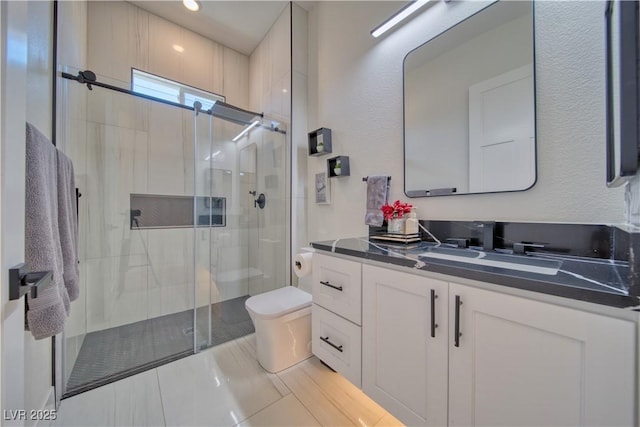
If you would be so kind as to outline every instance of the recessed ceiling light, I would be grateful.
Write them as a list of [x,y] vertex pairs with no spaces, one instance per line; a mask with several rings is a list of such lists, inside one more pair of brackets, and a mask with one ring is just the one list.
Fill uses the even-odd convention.
[[185,48],[179,45],[175,44],[172,46],[174,50],[180,53],[183,53]]
[[183,0],[183,5],[189,10],[194,12],[199,10],[200,6],[198,1],[196,0]]

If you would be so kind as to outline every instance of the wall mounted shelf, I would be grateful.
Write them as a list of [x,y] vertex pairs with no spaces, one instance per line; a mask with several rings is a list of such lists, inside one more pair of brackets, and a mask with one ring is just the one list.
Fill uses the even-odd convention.
[[350,176],[350,165],[348,156],[337,156],[327,160],[327,165],[329,176],[330,178],[339,177]]
[[331,129],[325,128],[320,128],[316,130],[308,133],[308,152],[309,156],[321,156],[329,154],[332,152],[332,144]]

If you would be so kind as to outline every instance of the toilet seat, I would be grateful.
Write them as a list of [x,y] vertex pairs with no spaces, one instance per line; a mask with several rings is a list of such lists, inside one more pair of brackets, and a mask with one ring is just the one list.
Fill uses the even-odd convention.
[[253,296],[246,300],[245,304],[247,309],[256,316],[263,319],[273,319],[304,308],[311,306],[312,298],[310,294],[292,286],[285,286],[285,287]]

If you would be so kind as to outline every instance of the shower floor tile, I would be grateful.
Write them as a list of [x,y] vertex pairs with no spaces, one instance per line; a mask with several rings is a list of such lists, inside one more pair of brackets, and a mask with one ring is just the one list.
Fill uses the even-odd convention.
[[[87,334],[85,338],[68,381],[65,397],[80,393],[128,376],[192,354],[194,345],[193,328],[193,310],[181,312]],[[220,344],[255,332],[243,302],[250,296],[247,295],[211,305],[211,337],[207,327],[209,314],[206,307],[197,308],[197,342],[200,349]]]

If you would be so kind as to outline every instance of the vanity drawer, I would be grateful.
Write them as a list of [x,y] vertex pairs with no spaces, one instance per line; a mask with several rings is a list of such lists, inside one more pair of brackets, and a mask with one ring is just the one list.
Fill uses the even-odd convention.
[[361,388],[361,327],[354,324],[314,303],[312,307],[312,351],[319,359],[341,374],[357,387]]
[[323,255],[315,253],[313,257],[313,282],[312,291],[314,304],[315,303],[361,326],[361,263]]

